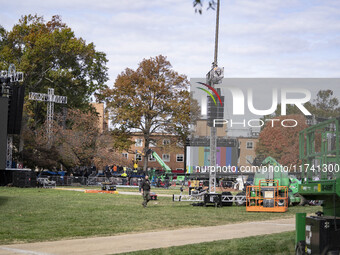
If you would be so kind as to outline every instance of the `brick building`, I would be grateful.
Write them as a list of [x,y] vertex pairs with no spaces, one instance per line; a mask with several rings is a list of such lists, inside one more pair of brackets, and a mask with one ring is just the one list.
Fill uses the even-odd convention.
[[107,120],[108,119],[106,115],[105,114],[104,103],[91,103],[91,104],[95,109],[98,114],[99,119],[98,126],[100,133],[104,132],[103,131],[108,129]]
[[[178,140],[176,136],[167,134],[152,134],[150,144],[150,149],[154,150],[160,157],[172,170],[183,171],[184,169],[184,159],[185,161],[184,152],[184,147]],[[130,161],[137,160],[138,166],[139,168],[143,168],[144,162],[144,157],[139,153],[136,154],[136,151],[143,152],[145,142],[144,138],[142,134],[135,133],[131,139],[134,142],[131,146],[129,151],[121,153],[123,156]],[[161,165],[150,154],[148,157],[148,168],[153,169],[160,170],[162,169]]]
[[[230,164],[236,166],[250,166],[256,156],[256,152],[255,151],[258,140],[257,136],[249,137],[227,138],[227,127],[225,126],[217,129],[217,161],[220,160],[222,162],[216,162],[220,165],[228,165]],[[185,151],[184,146],[180,143],[175,135],[167,134],[153,134],[151,137],[150,148],[155,151],[166,164],[174,171],[183,171],[185,166]],[[191,172],[192,165],[197,165],[198,161],[201,165],[209,165],[209,140],[205,141],[210,135],[210,129],[207,125],[207,120],[199,120],[194,128],[191,143],[187,148],[187,156],[188,162],[187,169],[188,173]],[[143,152],[145,141],[143,135],[140,133],[136,133],[130,138],[133,142],[129,150],[122,153],[125,158],[131,162],[137,160],[138,166],[139,168],[143,168],[144,162],[144,157],[136,151]],[[161,170],[162,168],[160,164],[149,154],[148,163],[148,168],[151,169]],[[197,162],[192,163],[197,157],[198,157]],[[203,152],[200,154],[201,149]],[[195,154],[194,156],[190,154]]]
[[[193,133],[194,137],[210,137],[211,132],[211,128],[208,125],[208,121],[205,119],[201,119],[197,120],[196,124],[194,127]],[[219,137],[227,137],[227,125],[223,123],[223,127],[217,127],[216,130],[216,136]]]
[[251,164],[255,158],[256,156],[256,151],[255,153],[257,142],[258,144],[258,138],[256,137],[238,137],[239,146],[240,150],[239,160],[238,165],[241,166],[249,166],[253,165]]

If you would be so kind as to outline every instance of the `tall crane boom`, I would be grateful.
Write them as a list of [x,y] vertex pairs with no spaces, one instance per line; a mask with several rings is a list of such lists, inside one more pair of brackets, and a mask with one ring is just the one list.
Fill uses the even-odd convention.
[[138,150],[136,150],[136,154],[137,152],[143,156],[148,156],[150,153],[162,167],[165,171],[167,173],[171,173],[171,169],[161,158],[154,150],[150,149],[149,148],[145,154]]
[[151,153],[152,155],[163,168],[166,172],[167,173],[171,173],[171,169],[160,157],[155,151],[151,150]]

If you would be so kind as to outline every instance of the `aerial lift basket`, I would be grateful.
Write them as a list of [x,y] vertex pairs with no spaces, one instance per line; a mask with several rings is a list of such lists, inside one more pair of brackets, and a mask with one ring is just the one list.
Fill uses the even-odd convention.
[[288,209],[288,187],[284,186],[278,186],[278,180],[260,180],[259,185],[257,186],[248,186],[246,193],[246,210],[250,212],[286,212]]

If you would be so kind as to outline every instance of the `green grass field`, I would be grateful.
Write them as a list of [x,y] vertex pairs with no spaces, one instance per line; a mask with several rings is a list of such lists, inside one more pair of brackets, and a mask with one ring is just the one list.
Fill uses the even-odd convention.
[[194,207],[186,203],[174,203],[169,197],[159,197],[159,201],[150,201],[148,208],[142,208],[142,197],[130,195],[96,194],[86,194],[81,192],[50,189],[25,189],[0,187],[0,244],[6,244],[18,242],[28,242],[65,239],[80,237],[114,235],[126,233],[156,230],[173,229],[196,226],[208,226],[233,223],[245,221],[253,221],[287,217],[293,217],[297,211],[311,213],[321,209],[317,207],[291,207],[288,212],[283,214],[271,213],[247,213],[244,207],[233,206],[220,208],[208,207]]
[[250,255],[248,254],[257,255],[288,255],[295,254],[294,245],[294,240],[295,236],[294,232],[286,232],[284,233],[261,236],[249,237],[245,238],[210,242],[166,248],[126,253],[121,253],[128,255],[199,255],[203,254],[212,255]]

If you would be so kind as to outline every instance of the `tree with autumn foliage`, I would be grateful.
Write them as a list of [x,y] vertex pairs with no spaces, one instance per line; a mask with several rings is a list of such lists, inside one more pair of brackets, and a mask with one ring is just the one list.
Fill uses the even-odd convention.
[[[161,55],[147,59],[143,59],[139,64],[136,70],[128,68],[119,75],[115,81],[114,88],[103,91],[101,96],[106,100],[108,110],[109,110],[116,133],[129,134],[136,132],[141,132],[144,137],[144,153],[149,149],[152,134],[157,133],[168,133],[178,136],[184,143],[190,123],[196,117],[192,115],[197,111],[192,111],[191,107],[193,104],[188,90],[189,82],[185,75],[181,75],[174,71],[169,61],[164,56]],[[144,165],[144,171],[146,171],[148,164],[148,158],[145,156]]]
[[[18,23],[14,25],[12,29],[7,31],[0,25],[0,70],[7,70],[10,63],[15,64],[16,70],[24,72],[24,84],[26,87],[26,95],[30,92],[47,93],[48,88],[54,88],[56,95],[67,96],[68,102],[67,107],[87,111],[92,109],[89,103],[91,95],[96,91],[106,87],[105,83],[108,79],[106,63],[107,61],[105,53],[97,51],[93,43],[88,43],[83,39],[76,36],[72,29],[62,22],[60,16],[53,16],[50,20],[46,21],[42,16],[34,15],[27,15],[21,17]],[[20,160],[31,160],[29,159],[20,157],[29,152],[33,153],[35,159],[44,164],[62,160],[58,158],[48,158],[45,162],[43,159],[50,151],[44,151],[40,145],[43,138],[43,131],[45,131],[45,124],[47,108],[47,104],[28,100],[26,96],[25,105],[23,116],[23,130],[20,142],[20,146],[15,146],[15,151],[21,152],[24,148],[26,153],[16,153]],[[54,109],[56,116],[62,112],[65,105],[55,104]],[[39,146],[41,155],[34,151],[34,146]],[[27,138],[24,143],[23,135]],[[17,137],[14,137],[14,141],[18,141]],[[37,141],[33,141],[32,138],[37,138]],[[50,152],[53,154],[53,147]]]
[[[47,93],[48,87],[56,89],[54,94],[68,96],[68,107],[75,108],[89,109],[89,98],[96,91],[105,87],[105,83],[108,79],[106,65],[107,61],[105,53],[96,50],[94,43],[86,43],[84,39],[76,37],[72,29],[62,22],[60,16],[53,16],[52,19],[46,22],[41,16],[33,15],[28,15],[22,17],[16,25],[9,32],[2,28],[0,30],[0,69],[5,71],[10,63],[15,64],[17,70],[24,72],[24,83],[26,87],[26,93],[31,92]],[[37,113],[35,117],[41,122],[45,120],[46,112],[46,104],[40,104],[36,105],[34,102],[25,102],[33,106],[30,107]],[[60,106],[56,105],[56,111]]]
[[[265,126],[261,132],[259,137],[259,141],[256,148],[256,154],[261,156],[266,157],[270,156],[276,159],[280,164],[284,165],[293,164],[293,165],[298,164],[299,158],[299,132],[304,129],[308,127],[306,123],[306,119],[303,115],[300,114],[290,115],[274,117],[280,121],[275,121],[272,128],[272,122],[268,121]],[[296,127],[283,127],[280,122],[285,119],[295,119],[298,123]],[[294,125],[294,121],[286,121],[284,125]]]
[[[7,70],[10,63],[15,64],[17,70],[24,72],[24,82],[26,86],[26,92],[32,92],[47,93],[47,88],[54,88],[56,94],[68,97],[68,105],[72,108],[89,108],[88,101],[90,96],[97,90],[105,87],[105,83],[108,79],[106,65],[107,61],[105,53],[96,50],[94,43],[86,43],[84,39],[76,37],[72,29],[62,22],[61,17],[57,15],[52,17],[50,21],[45,21],[43,17],[36,15],[27,15],[21,17],[18,23],[14,25],[11,31],[7,31],[1,27],[0,32],[0,70]],[[34,111],[42,113],[42,119],[44,120],[45,112],[40,112],[41,108],[46,108],[43,104]]]
[[127,166],[132,168],[133,166],[132,162],[127,159],[123,157],[121,151],[115,147],[115,143],[116,139],[108,132],[105,132],[99,136],[96,141],[96,144],[94,153],[93,158],[93,164],[99,169],[105,169],[105,166],[110,165],[116,165]]
[[[287,105],[287,116],[281,116],[281,104],[279,104],[275,112],[271,115],[264,116],[263,121],[267,121],[271,119],[297,119],[299,124],[296,128],[285,128],[277,125],[276,128],[271,128],[267,125],[271,124],[270,120],[262,129],[259,138],[259,143],[256,150],[257,156],[265,157],[266,156],[271,156],[277,159],[281,164],[295,164],[298,162],[299,154],[299,132],[305,128],[307,128],[306,119],[300,110],[294,105]],[[332,90],[327,89],[325,90],[319,90],[315,99],[311,102],[304,103],[304,106],[312,115],[317,121],[322,121],[331,118],[338,117],[340,113],[339,101]],[[321,136],[316,136],[316,146],[321,146]]]
[[25,146],[23,152],[24,164],[32,168],[36,166],[50,169],[55,167],[57,168],[61,165],[67,169],[71,169],[77,166],[90,166],[94,164],[100,169],[103,169],[105,165],[116,164],[128,165],[128,162],[113,147],[114,140],[111,135],[107,132],[100,133],[98,126],[98,116],[94,113],[90,111],[84,111],[77,109],[69,109],[66,118],[60,115],[56,115],[56,120],[53,124],[51,140],[48,138],[45,125],[36,127],[29,126],[25,126],[24,133]]

